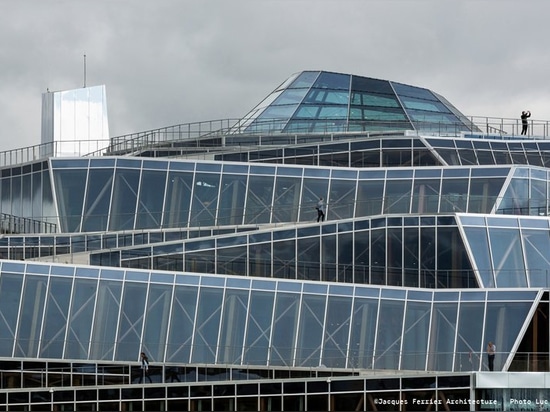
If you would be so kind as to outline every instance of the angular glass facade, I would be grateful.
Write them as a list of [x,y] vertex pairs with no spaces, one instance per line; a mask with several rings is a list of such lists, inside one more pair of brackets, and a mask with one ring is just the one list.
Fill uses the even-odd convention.
[[[242,119],[202,131],[194,124],[159,129],[159,140],[147,132],[113,138],[105,155],[43,157],[0,168],[0,386],[0,409],[61,409],[258,410],[359,410],[394,409],[404,401],[447,399],[445,409],[472,409],[466,398],[493,400],[501,408],[513,408],[498,396],[520,392],[550,366],[550,179],[549,142],[543,138],[484,134],[442,96],[429,90],[388,81],[337,73],[308,71],[293,75]],[[487,374],[500,378],[522,376],[526,379],[488,385]],[[489,340],[498,347],[493,365],[485,352]],[[144,351],[152,364],[147,374],[137,361]],[[324,219],[320,220],[316,205],[324,202]],[[540,394],[550,391],[550,384],[543,383]]]

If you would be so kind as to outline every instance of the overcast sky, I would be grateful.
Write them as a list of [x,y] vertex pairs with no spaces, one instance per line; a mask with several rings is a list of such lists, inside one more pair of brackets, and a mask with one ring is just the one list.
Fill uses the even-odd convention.
[[544,0],[154,0],[0,0],[0,113],[1,151],[40,143],[41,95],[47,90],[64,90],[82,87],[84,83],[84,54],[86,58],[86,85],[106,85],[110,135],[115,136],[188,122],[242,117],[291,74],[304,70],[326,70],[396,81],[430,89],[444,96],[465,115],[516,118],[524,108],[532,110],[534,120],[550,120],[550,23],[550,1]]

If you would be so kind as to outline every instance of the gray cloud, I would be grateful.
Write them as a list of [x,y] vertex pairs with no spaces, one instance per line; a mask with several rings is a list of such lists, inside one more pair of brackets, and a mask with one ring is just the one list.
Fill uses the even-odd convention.
[[550,57],[546,53],[546,42],[550,29],[545,20],[550,10],[550,3],[544,0],[519,3],[515,1],[371,0],[264,0],[159,0],[154,2],[137,0],[61,1],[36,0],[14,1],[0,0],[0,33],[3,43],[0,53],[0,128],[3,150],[40,143],[41,94],[47,89],[58,90],[81,87],[84,81],[83,54],[87,55],[86,80],[88,85],[106,84],[111,135],[118,135],[182,123],[242,116],[291,74],[305,69],[322,69],[392,80],[429,88],[443,95],[467,115],[516,118],[523,108],[531,109],[534,119],[550,119],[547,74]]

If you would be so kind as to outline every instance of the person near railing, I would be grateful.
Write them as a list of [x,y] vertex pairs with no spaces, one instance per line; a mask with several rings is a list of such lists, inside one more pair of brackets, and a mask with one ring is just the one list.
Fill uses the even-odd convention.
[[527,134],[528,126],[528,121],[527,119],[531,116],[531,112],[528,110],[524,111],[522,111],[521,118],[522,124],[522,128],[521,135],[525,135]]
[[491,341],[489,341],[487,346],[488,364],[489,370],[492,371],[494,370],[494,362],[496,351],[496,345]]

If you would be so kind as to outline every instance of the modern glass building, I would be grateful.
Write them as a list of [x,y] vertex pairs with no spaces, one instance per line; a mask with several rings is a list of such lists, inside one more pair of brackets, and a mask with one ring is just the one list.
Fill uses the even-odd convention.
[[[415,86],[345,74],[307,71],[293,75],[241,120],[182,125],[113,138],[105,150],[74,156],[39,151],[19,162],[4,162],[0,172],[0,409],[50,410],[515,410],[524,401],[549,400],[541,408],[550,409],[550,225],[548,200],[550,188],[550,142],[545,135],[517,136],[480,125],[462,114],[439,94]],[[486,348],[489,340],[497,344],[494,371],[490,371]],[[141,351],[150,356],[150,371],[145,377],[138,361]],[[315,207],[320,198],[324,199],[326,220],[318,222]]]

